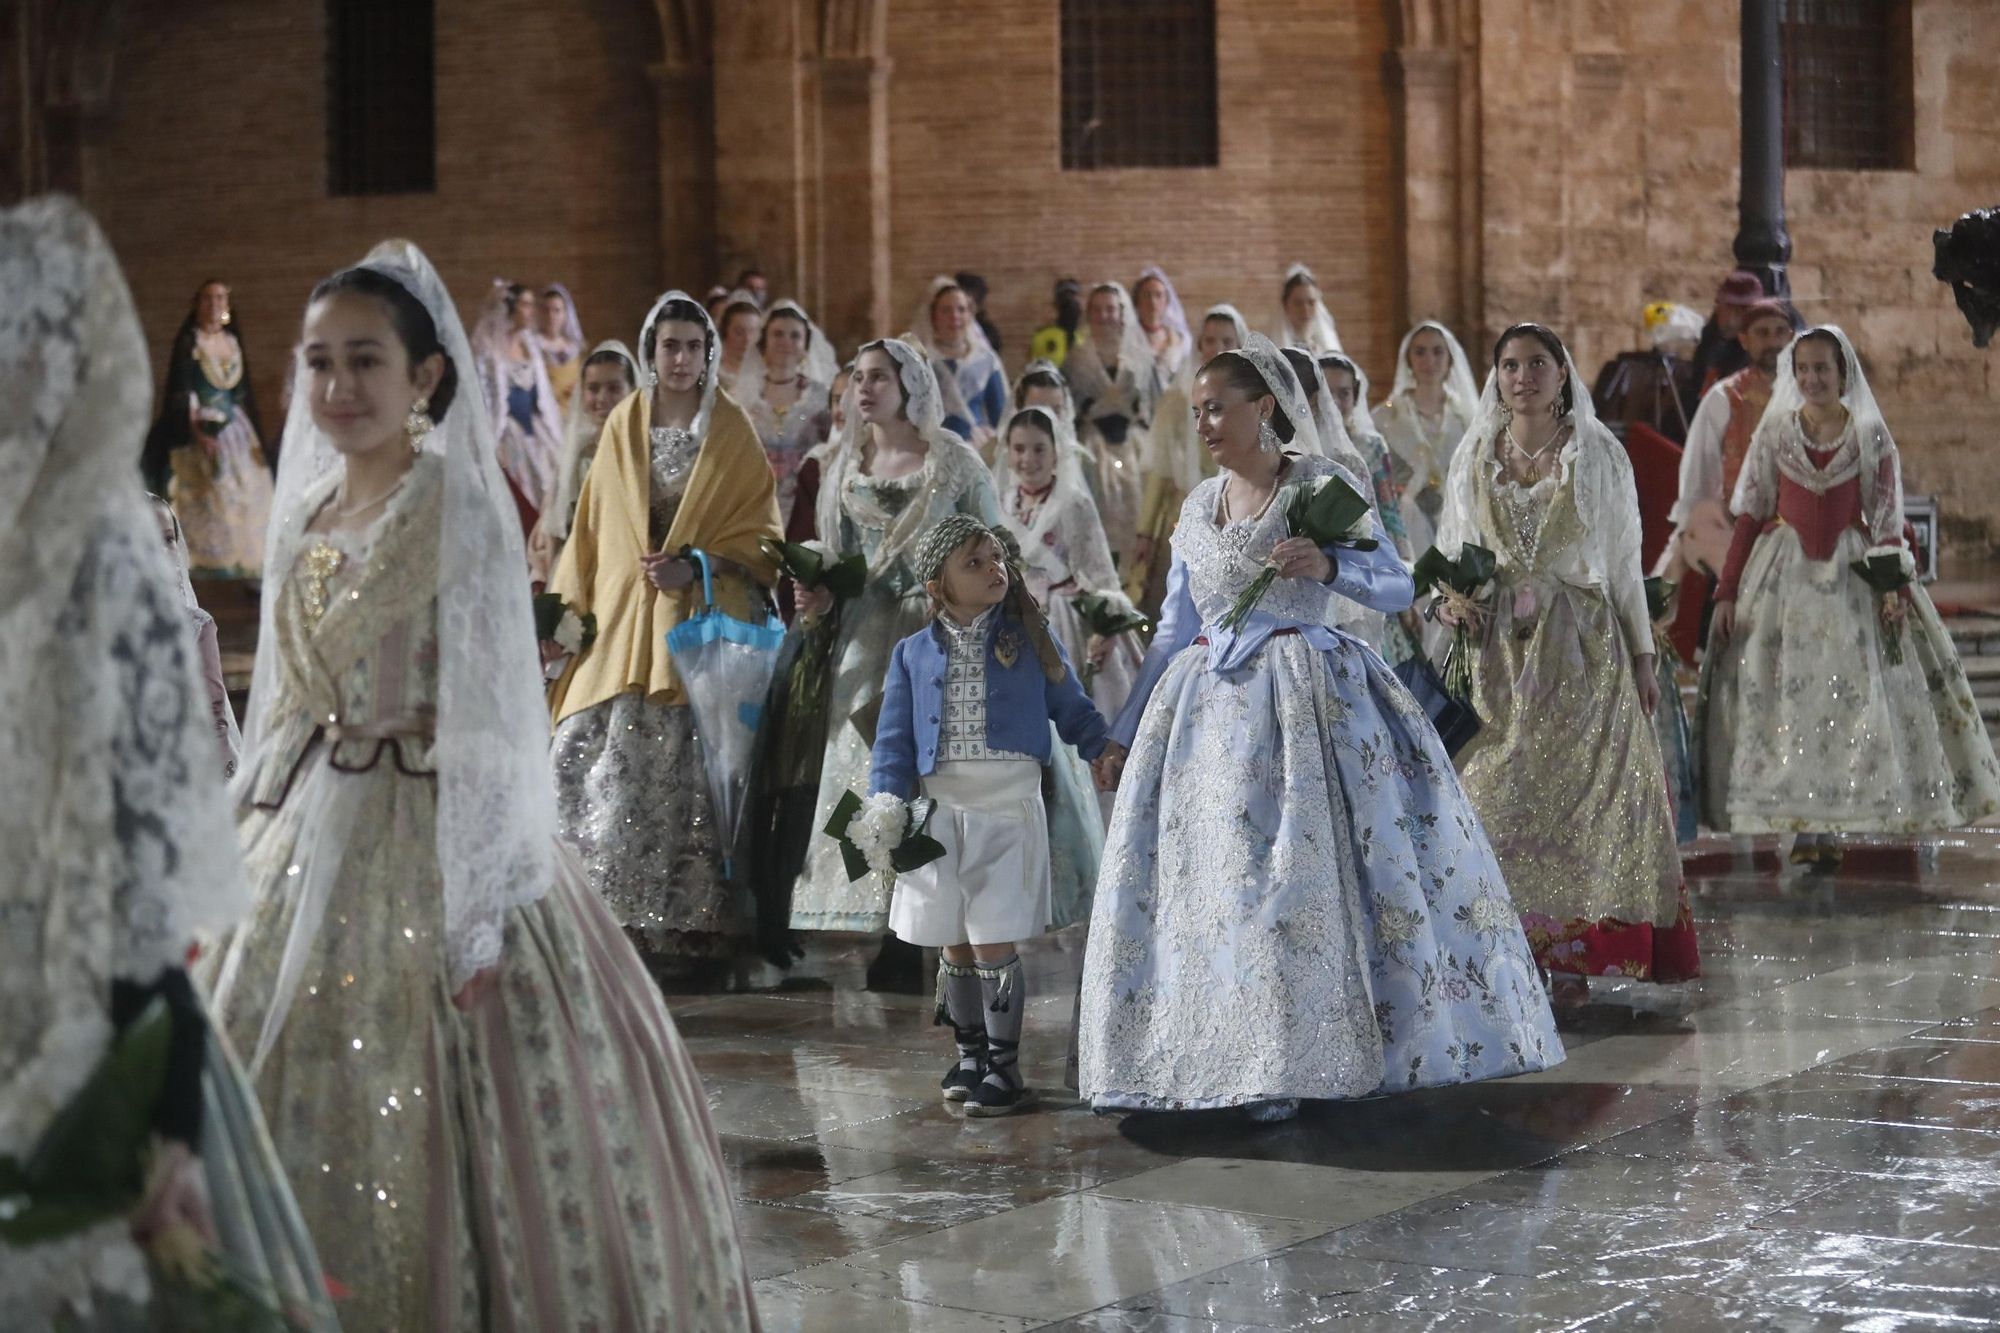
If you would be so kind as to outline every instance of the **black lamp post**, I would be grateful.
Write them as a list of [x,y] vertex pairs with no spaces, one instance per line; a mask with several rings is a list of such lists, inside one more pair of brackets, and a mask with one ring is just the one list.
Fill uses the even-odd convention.
[[1741,169],[1738,230],[1733,247],[1738,266],[1758,274],[1767,294],[1786,298],[1790,293],[1788,264],[1793,249],[1786,225],[1784,199],[1784,59],[1779,0],[1741,0]]

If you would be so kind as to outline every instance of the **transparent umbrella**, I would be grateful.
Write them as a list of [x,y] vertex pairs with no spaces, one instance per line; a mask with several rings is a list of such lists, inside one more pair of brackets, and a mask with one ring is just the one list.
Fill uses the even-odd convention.
[[667,646],[694,717],[725,861],[725,876],[734,877],[729,854],[734,849],[746,803],[762,710],[784,636],[783,622],[768,614],[758,623],[728,616],[714,601],[711,566],[704,551],[691,550],[702,576],[704,603],[701,613],[667,632]]

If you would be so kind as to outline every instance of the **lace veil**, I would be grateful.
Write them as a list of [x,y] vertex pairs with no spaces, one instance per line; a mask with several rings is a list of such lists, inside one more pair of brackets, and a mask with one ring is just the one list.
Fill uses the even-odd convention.
[[[858,349],[857,356],[870,350],[885,350],[896,362],[906,399],[904,414],[930,448],[924,474],[935,480],[955,450],[966,451],[974,465],[982,466],[965,442],[943,425],[942,395],[929,358],[921,346],[902,338],[872,340]],[[860,462],[870,427],[850,403],[846,419],[824,464],[816,505],[816,524],[820,541],[838,547],[844,495],[863,475]],[[923,534],[923,518],[928,506],[921,495],[911,496],[890,523],[869,567],[870,578],[880,578],[913,547]]]
[[[900,340],[922,348],[931,361],[931,370],[940,398],[942,416],[952,416],[975,425],[977,419],[965,397],[958,378],[943,365],[944,357],[937,347],[931,314],[938,296],[947,289],[960,289],[955,278],[940,275],[932,279],[922,300],[912,315],[910,331]],[[1003,368],[1000,359],[977,320],[968,322],[967,335],[970,351],[961,366],[979,365],[985,369],[979,377],[982,384],[990,379],[991,372]],[[1005,422],[1011,414],[1011,405],[1005,403],[998,419]]]
[[[602,428],[585,410],[583,388],[580,381],[571,398],[564,422],[563,447],[559,460],[553,499],[541,519],[543,530],[559,541],[567,538],[572,514],[577,503],[584,473],[583,458],[595,446]],[[586,365],[591,358],[606,352],[617,354],[625,364],[628,381],[635,386],[642,384],[636,359],[630,349],[619,340],[606,340],[595,346],[583,358]]]
[[1060,409],[1032,406],[1018,409],[1009,417],[997,443],[994,470],[1003,515],[1008,512],[1008,501],[1020,484],[1012,464],[1007,439],[1014,423],[1027,416],[1051,431],[1055,447],[1056,465],[1053,488],[1021,537],[1025,558],[1032,560],[1044,536],[1076,496],[1095,507],[1083,469],[1084,452],[1078,441],[1072,417],[1066,419]]
[[[494,453],[493,423],[464,392],[474,385],[472,351],[448,290],[425,255],[409,241],[390,239],[373,248],[359,265],[391,280],[416,297],[433,319],[446,356],[458,370],[461,394],[423,443],[422,454],[440,461],[443,475],[438,560],[437,853],[443,884],[443,915],[449,982],[454,989],[500,957],[505,913],[544,895],[554,874],[556,819],[548,746],[548,714],[534,648],[535,634],[519,517]],[[314,498],[326,495],[345,462],[312,420],[308,392],[294,394],[284,432],[262,585],[262,624],[277,625],[279,596],[304,546]],[[271,738],[279,656],[269,645],[257,658],[247,742],[252,755]],[[295,368],[303,387],[309,373],[301,363]]]
[[1415,374],[1409,363],[1410,349],[1416,335],[1427,329],[1439,333],[1445,342],[1451,362],[1443,384],[1448,406],[1464,419],[1470,420],[1479,403],[1479,389],[1463,347],[1447,327],[1435,320],[1424,320],[1412,327],[1404,336],[1398,350],[1395,373],[1389,397],[1390,401],[1413,394],[1416,386]]
[[151,363],[128,288],[110,247],[87,211],[67,196],[46,196],[0,215],[0,445],[0,777],[0,1070],[0,1152],[23,1152],[88,1076],[109,1037],[109,986],[114,976],[149,982],[163,966],[180,965],[197,936],[233,925],[251,907],[182,599],[135,471],[152,404]]
[[1776,512],[1778,475],[1782,472],[1810,490],[1839,484],[1859,474],[1871,532],[1878,540],[1901,529],[1903,500],[1900,466],[1886,469],[1893,479],[1887,488],[1880,484],[1884,461],[1895,453],[1894,443],[1854,346],[1842,327],[1828,324],[1807,332],[1830,332],[1838,342],[1845,369],[1845,386],[1839,399],[1850,415],[1852,447],[1840,447],[1824,469],[1815,468],[1802,454],[1803,436],[1796,419],[1805,402],[1793,365],[1798,338],[1781,353],[1769,403],[1755,432],[1731,500],[1731,513],[1767,517]]
[[566,317],[560,336],[580,352],[583,345],[583,336],[576,302],[566,285],[559,282],[550,282],[541,289],[543,295],[554,293],[561,295],[565,302]]
[[1342,352],[1322,353],[1316,358],[1324,376],[1326,367],[1335,366],[1344,369],[1354,376],[1356,383],[1354,406],[1343,418],[1351,439],[1379,436],[1369,406],[1370,380],[1365,370],[1356,360]]
[[[808,380],[823,386],[831,386],[839,368],[839,362],[831,341],[796,301],[786,298],[774,303],[762,313],[765,327],[779,314],[786,314],[803,322],[808,330],[808,344],[800,370]],[[731,392],[745,406],[761,399],[766,376],[766,364],[758,346],[754,343],[745,355]]]
[[1248,362],[1258,373],[1294,428],[1294,438],[1281,446],[1285,451],[1308,456],[1323,455],[1312,405],[1284,353],[1268,338],[1253,331],[1243,348],[1224,352],[1223,356],[1238,357]]
[[[1274,340],[1284,344],[1308,347],[1316,354],[1343,351],[1342,346],[1333,317],[1325,304],[1318,281],[1312,271],[1302,262],[1294,262],[1286,269],[1280,288],[1280,295],[1273,324]],[[1311,283],[1315,293],[1313,311],[1303,328],[1292,324],[1283,299],[1284,287],[1300,276]]]
[[642,388],[650,391],[658,383],[653,357],[647,352],[655,330],[669,304],[682,301],[693,307],[696,313],[695,320],[703,327],[706,351],[705,364],[698,382],[700,397],[698,409],[690,429],[697,440],[705,440],[720,382],[719,360],[722,340],[719,331],[700,302],[683,290],[673,289],[658,298],[643,320],[637,347],[645,362],[640,368]]
[[1316,358],[1305,348],[1284,349],[1285,358],[1311,408],[1320,453],[1339,463],[1358,478],[1366,479],[1372,474],[1351,439]]

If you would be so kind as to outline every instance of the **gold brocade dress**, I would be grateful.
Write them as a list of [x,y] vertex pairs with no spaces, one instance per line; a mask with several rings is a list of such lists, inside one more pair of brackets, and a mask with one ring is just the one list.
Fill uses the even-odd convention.
[[1586,535],[1568,470],[1525,488],[1501,478],[1490,454],[1477,460],[1483,534],[1500,563],[1488,612],[1474,635],[1474,705],[1483,728],[1457,757],[1462,779],[1492,843],[1539,964],[1550,971],[1676,982],[1697,975],[1698,966],[1662,759],[1654,727],[1642,710],[1632,673],[1632,656],[1616,612],[1602,588],[1577,586],[1547,574],[1554,557]]
[[[203,963],[218,1025],[252,1062],[253,1085],[327,1272],[349,1292],[338,1307],[345,1327],[380,1332],[754,1330],[757,1324],[728,1181],[699,1078],[643,965],[566,853],[545,895],[507,913],[497,985],[468,1013],[451,1003],[437,844],[437,567],[443,468],[428,457],[371,530],[310,538],[280,595],[266,650],[280,654],[271,725],[239,782],[239,832],[258,905]],[[289,1007],[263,1049],[289,951],[305,951]],[[320,927],[292,936],[330,857],[336,861]]]

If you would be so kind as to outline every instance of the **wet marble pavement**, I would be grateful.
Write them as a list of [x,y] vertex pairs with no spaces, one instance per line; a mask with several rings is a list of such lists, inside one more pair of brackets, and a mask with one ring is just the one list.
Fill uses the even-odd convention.
[[739,1190],[741,1221],[767,1330],[1059,1330],[1087,1333],[1261,1333],[1265,1330],[1674,1329],[1869,1330],[2000,1328],[2000,834],[1859,848],[1836,878],[1781,874],[1769,849],[1753,857],[1705,842],[1688,859],[1706,976],[1677,989],[1594,981],[1591,1005],[1563,1019],[1568,1062],[1532,1077],[1347,1104],[1309,1104],[1295,1123],[1261,1127],[1230,1112],[1095,1117],[1060,1088],[1081,937],[1064,932],[1025,954],[1032,988],[1023,1051],[1040,1108],[1008,1119],[969,1122],[937,1098],[949,1037],[930,1025],[929,997],[872,995],[858,989],[872,942],[826,939],[784,983],[728,995],[669,997],[702,1074]]

